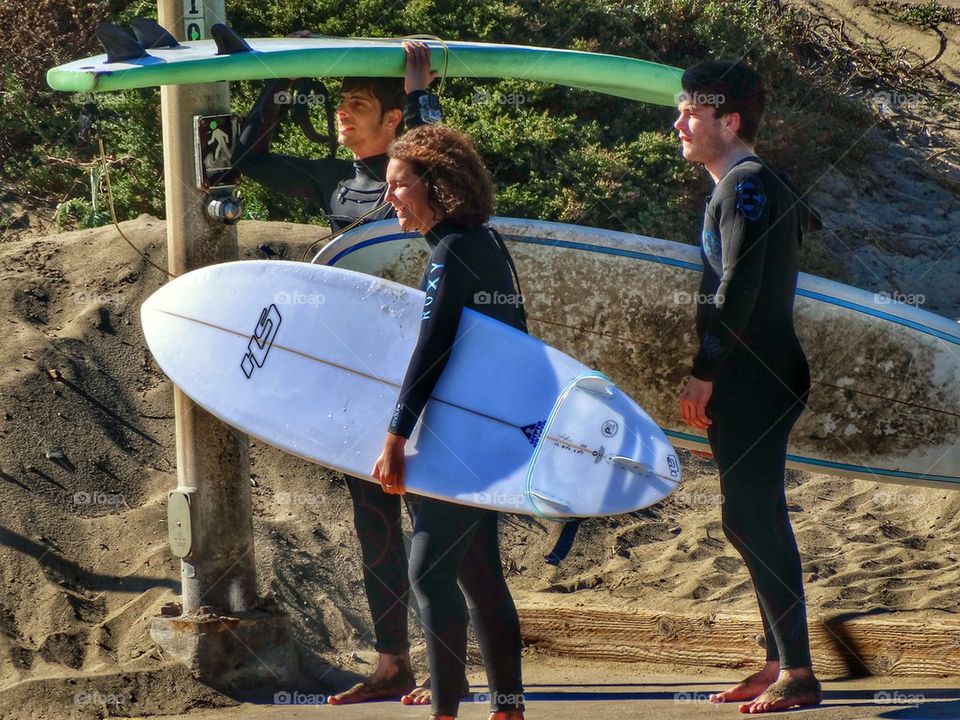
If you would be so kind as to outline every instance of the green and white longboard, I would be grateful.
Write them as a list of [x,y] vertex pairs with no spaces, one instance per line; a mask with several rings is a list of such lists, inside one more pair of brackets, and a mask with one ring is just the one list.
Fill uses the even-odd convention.
[[[244,39],[222,24],[211,28],[214,39],[180,43],[153,21],[139,18],[132,23],[135,35],[115,26],[103,25],[97,31],[108,52],[49,69],[46,82],[55,90],[74,92],[95,92],[159,86],[290,77],[329,77],[333,76],[402,77],[406,58],[399,39],[333,38],[284,38]],[[666,106],[676,105],[682,71],[678,68],[627,57],[570,50],[470,42],[429,40],[433,69],[448,77],[511,78],[558,84]]]

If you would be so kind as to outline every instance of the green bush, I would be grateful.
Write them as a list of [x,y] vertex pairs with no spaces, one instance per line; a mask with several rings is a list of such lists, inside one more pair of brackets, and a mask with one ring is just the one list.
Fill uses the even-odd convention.
[[[628,3],[605,0],[558,0],[546,5],[534,1],[418,0],[398,5],[380,0],[344,4],[325,0],[288,0],[267,5],[251,0],[229,2],[231,24],[246,36],[277,36],[302,28],[334,35],[374,36],[430,33],[450,38],[566,47],[621,54],[685,67],[704,56],[745,57],[763,72],[772,91],[767,123],[758,150],[793,176],[803,190],[838,159],[852,163],[866,147],[860,140],[871,119],[867,111],[842,95],[843,60],[813,48],[801,14],[760,0],[644,0]],[[694,240],[708,183],[704,173],[682,161],[671,125],[676,111],[562,87],[517,81],[481,82],[452,78],[444,83],[442,102],[447,121],[474,135],[499,187],[497,212],[504,214],[610,227],[683,240]],[[64,96],[37,87],[36,61],[23,55],[6,64],[0,135],[15,138],[16,148],[1,170],[4,180],[56,204],[76,197],[103,208],[89,182],[89,164],[98,157],[95,143],[78,141],[74,127],[80,106]],[[121,220],[145,212],[163,214],[158,92],[147,89],[99,96],[99,129],[106,141],[118,214]],[[318,209],[244,181],[241,188],[248,218],[320,222]],[[309,156],[325,154],[291,126],[283,127],[274,146],[277,152]],[[79,16],[50,11],[49,19],[79,36],[69,48],[72,57],[96,52],[89,35],[76,32]],[[113,2],[111,18],[119,24],[152,11],[152,2]],[[233,107],[241,115],[250,108],[260,84],[233,83]],[[107,4],[93,0],[71,0],[70,7],[87,9],[90,29]],[[78,221],[91,222],[99,216],[86,211]]]

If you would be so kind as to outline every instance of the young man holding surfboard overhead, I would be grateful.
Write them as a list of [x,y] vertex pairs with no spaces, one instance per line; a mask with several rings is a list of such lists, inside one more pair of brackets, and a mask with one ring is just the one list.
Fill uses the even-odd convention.
[[354,161],[333,158],[311,159],[271,153],[270,148],[281,111],[292,102],[304,102],[310,99],[294,97],[290,92],[293,80],[281,79],[268,82],[242,125],[234,157],[234,167],[247,177],[278,192],[318,202],[334,233],[359,220],[373,221],[392,216],[392,208],[384,202],[386,149],[404,126],[411,127],[440,120],[440,111],[436,98],[426,91],[436,74],[430,70],[430,49],[424,42],[408,41],[403,44],[407,55],[406,75],[402,82],[396,78],[343,78],[341,101],[335,114],[339,144],[353,152]]
[[691,375],[680,397],[680,413],[690,426],[706,430],[721,475],[723,532],[743,558],[755,586],[766,640],[766,663],[760,671],[729,690],[710,696],[713,702],[743,701],[741,713],[763,713],[819,704],[823,693],[812,671],[800,557],[786,507],[784,479],[786,451],[790,430],[805,408],[810,385],[809,369],[792,320],[802,234],[819,223],[789,179],[755,156],[754,145],[766,94],[760,76],[743,62],[703,61],[684,72],[675,126],[686,160],[704,165],[716,185],[706,207],[701,238],[703,269],[697,313],[698,350]]
[[[276,191],[318,202],[335,232],[355,223],[379,220],[393,215],[393,208],[385,202],[387,149],[406,123],[410,128],[440,119],[436,99],[425,91],[436,75],[430,69],[430,49],[424,42],[404,42],[407,57],[405,78],[345,78],[336,117],[339,143],[353,152],[354,161],[335,158],[313,159],[285,156],[269,151],[283,101],[288,102],[291,80],[269,81],[243,124],[235,154],[235,167],[248,177]],[[407,620],[409,592],[406,557],[401,528],[401,500],[368,481],[347,476],[346,481],[352,497],[355,524],[363,558],[364,585],[374,625],[375,647],[379,655],[377,668],[369,678],[328,699],[328,704],[346,704],[394,698],[423,705],[430,702],[429,686],[417,687],[410,661]],[[468,688],[465,676],[461,676],[461,692]]]
[[[403,231],[419,230],[432,249],[422,282],[425,297],[417,343],[409,363],[381,453],[372,472],[388,494],[404,495],[405,446],[446,366],[454,346],[463,310],[468,307],[526,332],[526,320],[513,261],[500,237],[484,226],[493,211],[493,184],[469,137],[449,128],[434,125],[416,128],[390,145],[387,198],[394,208]],[[432,719],[451,720],[457,716],[466,661],[468,613],[476,631],[490,687],[491,720],[523,720],[520,629],[517,612],[503,575],[498,540],[498,512],[425,497],[416,497],[410,564],[410,579],[420,607],[428,651],[433,693]],[[513,299],[499,304],[484,301],[493,296]]]

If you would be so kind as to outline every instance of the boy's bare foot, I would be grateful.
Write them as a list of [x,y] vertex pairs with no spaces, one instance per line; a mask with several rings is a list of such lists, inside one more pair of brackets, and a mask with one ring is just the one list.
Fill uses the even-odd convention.
[[763,693],[751,702],[742,704],[739,708],[741,713],[750,714],[756,714],[779,711],[794,707],[806,707],[818,705],[822,702],[822,687],[808,667],[794,670],[785,670],[781,672],[777,681],[770,685]]
[[[428,677],[421,685],[417,686],[405,694],[401,698],[401,703],[405,705],[430,705],[432,701],[431,679]],[[463,682],[463,689],[461,695],[467,695],[471,692],[469,682],[465,676]]]
[[757,698],[770,686],[776,682],[780,671],[779,661],[767,661],[762,669],[726,691],[711,695],[709,699],[713,703],[718,703],[748,701]]
[[410,663],[409,656],[381,654],[377,668],[370,677],[342,692],[327,698],[327,703],[331,705],[345,705],[385,699],[397,699],[410,692],[416,685]]

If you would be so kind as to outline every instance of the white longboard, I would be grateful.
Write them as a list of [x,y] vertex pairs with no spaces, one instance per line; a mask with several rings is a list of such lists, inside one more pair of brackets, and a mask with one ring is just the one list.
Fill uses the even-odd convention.
[[[419,330],[424,294],[405,286],[352,271],[294,262],[249,261],[221,264],[193,271],[168,283],[145,302],[141,311],[145,340],[161,368],[182,391],[215,416],[258,439],[317,463],[370,480]],[[407,446],[407,489],[417,494],[509,512],[557,517],[592,516],[628,512],[656,503],[677,488],[680,478],[679,462],[666,436],[641,408],[605,377],[539,340],[468,309],[463,314],[452,356]]]
[[[797,331],[810,362],[813,385],[808,410],[794,427],[787,461],[795,469],[888,482],[960,488],[960,325],[951,320],[867,291],[803,273],[799,277],[795,314]],[[603,372],[643,405],[678,447],[709,450],[705,435],[682,424],[676,402],[696,350],[694,320],[701,266],[698,247],[611,230],[523,219],[493,218],[490,224],[501,232],[518,267],[533,334]],[[318,254],[315,262],[353,268],[409,284],[417,282],[426,246],[421,236],[402,232],[394,219],[358,227],[334,240]]]

